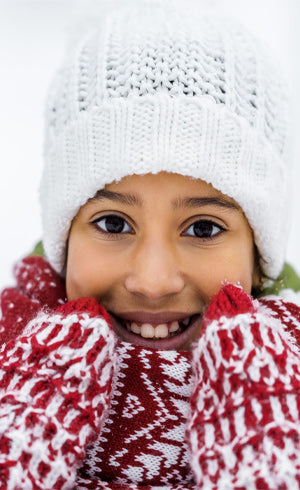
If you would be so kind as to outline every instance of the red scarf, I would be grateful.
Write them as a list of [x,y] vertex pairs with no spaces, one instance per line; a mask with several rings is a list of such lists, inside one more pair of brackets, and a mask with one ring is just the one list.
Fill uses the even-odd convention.
[[31,257],[22,261],[15,269],[17,287],[4,290],[1,296],[2,319],[0,324],[3,346],[0,355],[0,481],[3,489],[132,489],[259,488],[296,488],[300,483],[300,398],[300,356],[297,344],[300,339],[300,310],[296,305],[276,299],[254,301],[236,286],[228,285],[214,298],[207,311],[199,341],[193,353],[147,350],[115,339],[107,312],[90,297],[66,303],[64,284],[43,258]]

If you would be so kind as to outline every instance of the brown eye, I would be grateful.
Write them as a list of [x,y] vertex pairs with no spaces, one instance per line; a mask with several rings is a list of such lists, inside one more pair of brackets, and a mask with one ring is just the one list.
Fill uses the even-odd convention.
[[198,238],[212,238],[217,235],[225,229],[218,225],[212,221],[208,220],[199,220],[195,222],[184,232],[184,235],[197,237]]
[[96,220],[92,223],[95,223],[100,230],[106,233],[116,234],[121,233],[128,233],[132,231],[132,230],[128,223],[121,217],[117,215],[109,215],[104,217],[103,217]]

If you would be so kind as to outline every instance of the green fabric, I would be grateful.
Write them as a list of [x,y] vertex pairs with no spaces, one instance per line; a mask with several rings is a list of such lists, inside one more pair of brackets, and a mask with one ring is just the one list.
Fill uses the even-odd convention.
[[266,286],[263,290],[258,296],[260,297],[268,295],[278,295],[281,290],[286,289],[291,289],[295,291],[295,292],[300,291],[300,278],[295,271],[292,266],[287,263],[285,263],[282,271],[276,280],[269,285]]
[[[253,295],[256,297],[262,297],[268,295],[278,295],[281,290],[286,289],[291,289],[295,291],[300,291],[300,278],[295,271],[292,266],[287,263],[285,263],[282,271],[278,278],[269,285],[268,285],[261,291],[253,291]],[[41,241],[36,244],[34,249],[30,255],[40,256],[45,257],[42,241]]]
[[45,255],[43,247],[42,241],[39,241],[35,246],[33,251],[28,255],[31,256],[38,256],[45,257]]

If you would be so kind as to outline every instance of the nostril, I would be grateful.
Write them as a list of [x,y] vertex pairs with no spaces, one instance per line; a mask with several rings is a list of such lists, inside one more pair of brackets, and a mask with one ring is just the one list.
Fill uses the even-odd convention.
[[179,268],[179,258],[177,249],[171,243],[168,235],[166,239],[166,234],[159,235],[152,230],[152,232],[143,237],[132,251],[127,269],[126,288],[130,292],[142,295],[150,299],[158,299],[167,295],[179,293],[183,289],[184,285],[182,274]]
[[159,275],[150,278],[145,275],[141,276],[136,275],[132,275],[125,280],[125,288],[131,293],[143,296],[149,299],[153,300],[157,300],[164,297],[180,293],[184,287],[184,282],[182,278],[178,275],[178,277],[175,277]]

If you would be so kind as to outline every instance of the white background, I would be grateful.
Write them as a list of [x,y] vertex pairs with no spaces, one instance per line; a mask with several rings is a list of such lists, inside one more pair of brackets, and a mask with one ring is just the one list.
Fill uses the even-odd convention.
[[[95,12],[103,9],[104,0],[0,0],[0,179],[0,221],[1,227],[0,288],[12,283],[12,264],[19,258],[31,251],[34,245],[41,237],[41,230],[38,199],[38,190],[43,158],[43,112],[44,102],[49,84],[62,59],[65,43],[71,32],[75,32],[85,16],[93,17]],[[288,80],[293,98],[293,121],[295,130],[294,157],[294,173],[293,177],[294,197],[291,201],[292,215],[292,229],[289,237],[287,258],[300,273],[300,254],[297,247],[300,242],[299,220],[300,198],[299,186],[300,180],[300,142],[297,142],[297,130],[300,123],[300,61],[299,57],[300,43],[300,0],[196,0],[186,0],[187,8],[192,8],[194,3],[201,4],[203,8],[220,9],[237,17],[267,43],[279,60]],[[112,0],[106,0],[106,4],[117,3]],[[288,237],[283,236],[283,240],[287,241]]]

